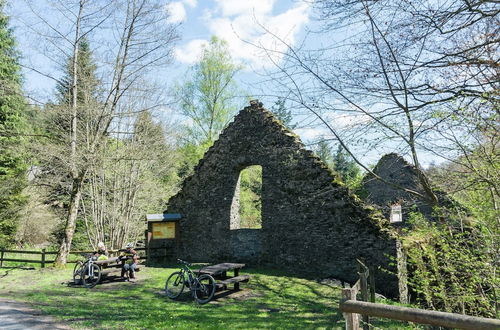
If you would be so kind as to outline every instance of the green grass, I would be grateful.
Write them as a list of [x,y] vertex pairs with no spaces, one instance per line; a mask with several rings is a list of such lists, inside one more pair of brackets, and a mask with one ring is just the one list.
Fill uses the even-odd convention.
[[[344,325],[342,316],[338,309],[341,288],[291,276],[277,271],[258,269],[244,269],[243,273],[252,275],[250,282],[242,285],[243,290],[218,298],[206,305],[197,305],[187,293],[177,301],[170,300],[162,292],[165,279],[177,268],[144,268],[138,274],[139,280],[135,283],[116,281],[100,284],[91,289],[69,286],[72,265],[65,270],[58,270],[51,268],[32,270],[0,269],[0,296],[7,298],[28,302],[34,307],[67,322],[74,328],[141,329],[174,328],[179,329],[260,329],[264,328],[281,329],[293,328],[342,329]],[[412,327],[398,322],[386,320],[378,320],[374,323],[378,328],[411,329]]]

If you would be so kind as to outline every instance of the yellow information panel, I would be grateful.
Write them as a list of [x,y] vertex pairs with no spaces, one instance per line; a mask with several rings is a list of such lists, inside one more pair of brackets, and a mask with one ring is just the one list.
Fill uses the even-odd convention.
[[175,238],[175,232],[176,226],[175,228],[176,223],[174,222],[161,222],[157,223],[152,223],[153,239],[168,239]]

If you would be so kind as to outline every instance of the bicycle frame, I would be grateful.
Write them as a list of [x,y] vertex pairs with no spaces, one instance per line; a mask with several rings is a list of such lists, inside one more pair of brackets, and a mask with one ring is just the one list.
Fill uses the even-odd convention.
[[196,275],[189,267],[187,263],[183,262],[182,261],[182,266],[180,271],[182,275],[183,278],[185,278],[187,274],[187,280],[185,283],[189,288],[192,292],[196,285],[197,283],[198,285],[198,280]]

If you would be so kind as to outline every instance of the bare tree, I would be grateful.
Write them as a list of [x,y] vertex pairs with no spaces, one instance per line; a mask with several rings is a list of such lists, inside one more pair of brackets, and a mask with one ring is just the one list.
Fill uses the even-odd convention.
[[[118,2],[110,2],[103,5],[92,1],[80,0],[76,2],[56,1],[51,2],[58,18],[66,20],[65,30],[52,24],[49,18],[31,6],[32,11],[49,33],[42,33],[38,31],[40,35],[48,35],[47,42],[53,46],[53,50],[63,58],[70,58],[72,62],[71,85],[69,92],[71,102],[68,107],[71,120],[67,131],[69,138],[67,158],[59,159],[60,163],[67,163],[62,169],[61,177],[65,177],[64,170],[70,178],[70,193],[64,233],[56,260],[56,265],[64,265],[71,246],[83,191],[83,186],[90,168],[97,166],[100,162],[99,158],[108,138],[115,131],[120,131],[119,118],[131,115],[126,103],[134,98],[150,94],[144,82],[153,69],[162,67],[170,62],[172,46],[177,37],[174,26],[166,23],[167,14],[161,1],[133,0]],[[98,66],[102,74],[101,82],[102,87],[94,103],[80,106],[78,98],[81,86],[78,60],[80,45],[83,38],[92,38],[101,45]],[[158,99],[151,99],[148,108],[153,109],[159,106]]]
[[[306,49],[307,42],[296,48],[275,36],[277,41],[287,46],[287,52],[277,53],[273,50],[266,50],[278,69],[273,74],[273,84],[279,88],[282,95],[289,95],[289,101],[295,102],[315,115],[341,145],[368,173],[390,185],[394,184],[377,176],[356,155],[355,150],[395,151],[409,154],[417,171],[424,194],[399,187],[436,206],[438,200],[424,172],[421,162],[422,154],[430,152],[442,155],[444,151],[437,148],[449,145],[449,140],[442,141],[443,131],[452,129],[456,123],[455,119],[465,105],[489,103],[489,107],[483,107],[482,117],[492,119],[497,112],[498,70],[498,8],[493,1],[447,1],[443,3],[430,1],[353,1],[319,0],[312,2],[322,26],[320,31],[311,32],[306,39],[314,37],[326,42],[322,49]],[[463,140],[468,136],[460,133],[454,136]],[[337,124],[335,120],[351,122],[348,124]]]
[[144,213],[155,211],[162,206],[165,202],[175,191],[171,189],[175,184],[177,178],[175,164],[176,160],[174,148],[166,141],[164,129],[159,124],[154,122],[150,113],[146,111],[140,113],[133,124],[133,128],[129,137],[122,139],[108,139],[106,147],[101,150],[102,154],[100,166],[92,166],[89,171],[88,181],[83,198],[83,215],[86,230],[89,240],[94,247],[99,241],[106,242],[107,246],[113,249],[122,247],[127,240],[137,240],[144,234],[143,229]]

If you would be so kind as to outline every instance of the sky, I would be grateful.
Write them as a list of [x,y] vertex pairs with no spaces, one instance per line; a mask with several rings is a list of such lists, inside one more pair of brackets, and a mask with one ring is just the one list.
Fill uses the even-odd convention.
[[[266,69],[271,69],[273,65],[265,54],[259,47],[281,51],[286,51],[282,44],[278,45],[266,30],[294,45],[302,36],[310,19],[311,10],[309,5],[301,1],[281,0],[254,0],[250,1],[220,0],[180,0],[169,2],[165,0],[165,8],[170,14],[167,22],[177,25],[180,36],[174,50],[174,63],[169,68],[164,80],[166,88],[184,77],[189,67],[199,60],[203,46],[207,44],[213,35],[226,41],[230,52],[235,61],[242,64],[245,69],[236,78],[241,83],[253,80]],[[52,61],[36,53],[42,52],[40,41],[33,37],[29,27],[32,23],[33,15],[23,0],[11,0],[8,10],[22,57],[22,62],[41,71],[60,70],[52,66]],[[30,70],[24,70],[25,88],[32,94],[36,94],[42,102],[53,94],[54,81]],[[46,0],[31,1],[42,9]],[[253,94],[251,84],[247,84],[248,94]]]
[[[173,51],[174,61],[166,71],[158,74],[166,90],[184,78],[189,67],[199,60],[203,46],[207,44],[213,35],[226,41],[230,52],[235,61],[242,64],[244,68],[236,77],[237,82],[244,88],[247,95],[256,95],[269,109],[275,99],[266,99],[258,83],[268,70],[273,70],[274,66],[266,53],[261,49],[271,49],[280,52],[287,49],[266,31],[271,33],[293,46],[306,40],[313,46],[322,41],[305,38],[306,32],[314,26],[313,11],[307,1],[277,0],[176,0],[171,2],[165,1],[165,8],[170,14],[167,22],[177,25],[180,37]],[[23,63],[47,72],[55,69],[53,59],[37,55],[40,45],[38,40],[34,39],[27,27],[31,24],[27,16],[28,10],[21,0],[12,0],[8,12],[11,16]],[[34,102],[42,103],[53,98],[55,86],[54,81],[34,71],[24,69],[26,92],[33,97]],[[323,136],[329,135],[323,126],[312,125],[295,130],[306,145],[311,144]],[[353,121],[360,120],[349,116],[342,115],[329,119],[337,125],[348,125]],[[362,156],[366,163],[373,164],[382,156],[378,151],[371,151]],[[312,114],[294,117],[299,124],[315,122]],[[37,0],[33,2],[42,8],[46,0]],[[428,158],[423,161],[426,166],[437,159]],[[273,55],[273,61],[280,62],[280,55]]]
[[272,66],[266,56],[253,45],[261,45],[265,48],[270,49],[285,50],[282,45],[277,46],[273,38],[266,34],[263,28],[287,40],[290,44],[294,44],[309,21],[310,9],[308,4],[301,2],[296,2],[284,0],[261,0],[245,1],[223,0],[204,1],[190,0],[173,1],[167,6],[171,14],[170,23],[181,23],[182,41],[175,51],[176,60],[181,63],[189,65],[196,62],[200,54],[201,46],[206,44],[212,34],[226,41],[230,52],[234,59],[245,64],[248,69],[258,69]]

